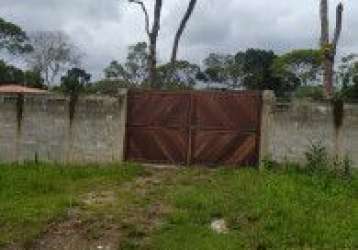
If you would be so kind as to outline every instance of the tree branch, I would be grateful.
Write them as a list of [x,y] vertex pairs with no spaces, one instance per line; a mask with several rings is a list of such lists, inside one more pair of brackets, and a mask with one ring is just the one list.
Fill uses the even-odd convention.
[[148,36],[149,38],[151,35],[149,25],[149,15],[145,5],[142,1],[136,0],[129,0],[129,2],[139,4],[144,14],[145,18],[145,29]]
[[328,8],[328,1],[326,0],[321,0],[320,3],[320,11],[321,29],[321,41],[320,39],[321,47],[327,46],[325,45],[329,44],[329,27]]
[[334,38],[332,44],[332,51],[333,55],[335,55],[339,39],[341,34],[342,29],[342,25],[343,9],[344,11],[343,4],[341,3],[339,3],[336,9],[336,25],[334,34]]
[[185,14],[182,20],[175,36],[174,42],[171,59],[171,64],[173,68],[177,58],[177,54],[179,43],[180,40],[185,28],[188,21],[193,12],[194,9],[197,2],[197,0],[190,0],[190,2],[187,9]]
[[160,27],[161,12],[162,6],[162,0],[156,0],[156,2],[154,12],[154,20],[151,35],[152,36],[156,38],[158,35],[158,34]]

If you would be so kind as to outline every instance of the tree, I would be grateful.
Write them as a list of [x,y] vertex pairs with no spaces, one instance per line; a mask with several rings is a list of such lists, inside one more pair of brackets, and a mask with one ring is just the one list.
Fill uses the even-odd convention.
[[242,64],[236,59],[240,59],[232,55],[228,55],[212,53],[204,60],[205,71],[204,72],[208,81],[222,84],[229,88],[238,88],[241,82],[242,72]]
[[148,61],[147,45],[145,42],[141,42],[134,45],[129,46],[129,50],[125,65],[120,64],[118,61],[112,61],[110,65],[106,68],[104,70],[105,75],[106,79],[112,81],[127,82],[129,86],[137,86],[142,85],[148,76],[148,70],[147,59]]
[[91,75],[86,72],[85,70],[78,68],[73,68],[69,70],[68,70],[66,75],[61,78],[61,88],[65,94],[69,95],[70,96],[78,96],[83,90],[89,82],[91,78]]
[[244,76],[243,80],[243,84],[246,88],[251,89],[256,89],[260,90],[267,89],[272,89],[272,86],[276,83],[272,73],[272,65],[277,56],[271,51],[268,51],[256,49],[248,49],[242,57],[242,64],[243,62],[242,68]]
[[358,68],[358,63],[357,58],[358,60],[358,55],[356,54],[351,54],[347,56],[346,56],[341,59],[341,63],[338,68],[337,78],[338,80],[341,84],[343,90],[346,90],[353,82],[355,76],[358,72],[357,70]]
[[86,72],[85,70],[78,68],[75,67],[67,71],[67,74],[61,78],[61,84],[60,88],[64,93],[65,95],[69,96],[69,114],[70,126],[72,126],[72,122],[75,114],[76,107],[77,101],[78,103],[79,96],[84,90],[87,85],[88,85],[91,78],[91,75]]
[[127,82],[119,80],[111,80],[106,79],[95,82],[87,84],[85,88],[84,92],[90,94],[99,94],[104,95],[117,96],[118,94],[118,90],[121,88],[126,88],[130,87]]
[[182,19],[179,27],[175,35],[174,41],[171,58],[171,66],[174,67],[177,59],[177,55],[179,44],[179,42],[187,24],[193,12],[197,2],[197,0],[190,0],[186,11],[185,14]]
[[226,70],[225,66],[227,61],[231,55],[226,55],[215,53],[210,53],[208,57],[204,59],[203,63],[205,67],[205,72],[209,80],[213,82],[222,83],[226,81],[227,79]]
[[291,66],[296,65],[293,63],[299,63],[295,60],[287,60],[285,56],[283,61],[278,63],[280,67],[278,67],[284,71],[279,71],[282,75],[275,73],[275,68],[274,63],[278,61],[278,56],[271,51],[255,49],[249,49],[244,52],[240,50],[235,56],[212,53],[204,60],[205,70],[204,69],[205,76],[200,74],[199,75],[202,80],[222,84],[224,88],[230,88],[234,89],[243,88],[254,90],[271,90],[275,91],[276,95],[281,96],[296,89],[300,84],[300,80],[295,73],[286,69],[286,64],[282,64],[288,62],[292,64]]
[[161,85],[160,88],[163,89],[191,89],[195,86],[197,78],[201,71],[199,66],[191,63],[187,61],[176,61],[174,68],[173,68],[171,63],[165,64],[158,67],[158,73]]
[[50,88],[50,84],[54,82],[58,75],[67,69],[79,65],[82,55],[78,52],[78,48],[74,46],[67,35],[62,32],[46,31],[40,31],[32,34],[30,38],[33,48],[33,52],[29,54],[27,58],[27,62],[30,68],[38,70],[42,75],[46,83]]
[[18,26],[17,25],[10,22],[5,21],[4,19],[0,18],[0,51],[3,50],[7,51],[11,54],[20,54],[28,52],[32,50],[32,46],[28,43],[28,38],[25,32]]
[[136,44],[129,47],[129,51],[125,65],[126,70],[129,75],[131,80],[135,85],[139,85],[141,84],[147,79],[148,75],[148,68],[147,64],[148,58],[147,43],[144,42],[140,42]]
[[162,0],[155,0],[154,13],[154,19],[153,23],[152,28],[150,28],[149,15],[145,5],[142,1],[138,0],[128,0],[129,2],[137,4],[141,7],[145,17],[145,27],[146,33],[148,37],[149,43],[148,68],[149,72],[148,77],[149,84],[152,88],[156,88],[158,86],[157,77],[157,40],[160,28],[160,24],[162,5]]
[[323,83],[325,90],[325,94],[326,98],[332,97],[333,91],[333,82],[335,59],[338,44],[342,29],[343,4],[341,3],[338,4],[336,10],[336,23],[333,40],[330,43],[329,31],[328,4],[328,0],[320,0],[320,8],[321,30],[321,36],[320,43],[323,55],[323,66],[324,70],[323,77]]
[[24,82],[24,78],[23,71],[11,65],[7,65],[4,61],[0,60],[0,85],[3,84],[23,84]]
[[283,96],[286,92],[291,92],[296,89],[299,85],[299,81],[297,77],[292,73],[287,73],[284,78],[275,75],[273,71],[273,65],[277,57],[272,51],[268,51],[256,49],[248,49],[245,53],[239,52],[236,56],[237,64],[241,64],[242,76],[242,83],[247,89],[258,90],[273,90],[277,96]]
[[349,85],[344,86],[342,89],[342,96],[349,99],[357,100],[358,98],[358,62],[355,62],[352,66],[350,74],[351,82]]
[[293,75],[299,79],[300,85],[307,86],[311,82],[317,81],[319,74],[321,70],[321,55],[320,51],[316,50],[305,49],[303,50],[295,50],[291,52],[285,54],[275,59],[273,66],[274,74],[281,78],[285,78],[289,77]]
[[48,88],[44,85],[44,80],[42,77],[40,72],[35,70],[28,70],[24,71],[24,82],[25,86],[36,88],[44,89]]
[[4,61],[0,60],[0,85],[5,84],[13,84],[22,85],[30,87],[40,88],[44,88],[43,81],[39,72],[29,70],[25,71],[11,65],[7,65]]

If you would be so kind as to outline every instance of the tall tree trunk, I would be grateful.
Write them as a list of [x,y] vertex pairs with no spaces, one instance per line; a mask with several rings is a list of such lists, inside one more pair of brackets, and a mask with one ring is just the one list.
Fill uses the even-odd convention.
[[173,46],[171,58],[171,64],[174,68],[177,57],[177,54],[178,50],[179,42],[184,31],[187,23],[192,14],[194,9],[197,2],[197,0],[190,0],[188,7],[185,14],[182,19],[180,24],[179,28],[176,33]]
[[162,0],[156,0],[155,4],[154,13],[154,20],[152,30],[149,36],[150,45],[149,46],[148,69],[149,67],[149,83],[151,87],[152,88],[157,88],[161,85],[157,82],[157,68],[156,70],[157,64],[157,41],[158,35],[160,28],[161,10],[162,8]]
[[329,37],[329,30],[328,7],[328,0],[320,0],[320,8],[321,30],[321,37],[320,41],[321,47],[323,54],[323,66],[324,70],[323,77],[324,90],[326,98],[331,98],[333,94],[334,88],[333,90],[334,75],[335,59],[337,47],[341,32],[342,28],[342,22],[343,4],[339,3],[336,10],[336,24],[333,41],[330,44]]
[[323,74],[324,86],[324,93],[326,97],[327,98],[328,98],[332,97],[333,91],[334,64],[334,58],[327,53],[327,56],[325,53],[324,58],[323,64],[324,70]]
[[331,52],[330,50],[329,33],[329,29],[328,6],[328,1],[326,0],[321,0],[320,4],[320,8],[321,30],[321,36],[320,41],[321,47],[323,54],[323,77],[324,93],[326,98],[329,98],[332,94],[333,77],[332,76],[333,68],[332,63],[330,57]]
[[154,15],[154,19],[152,28],[150,31],[149,15],[144,3],[140,0],[130,0],[128,1],[140,5],[145,17],[145,29],[148,37],[149,43],[148,67],[148,83],[151,88],[155,88],[159,87],[157,80],[157,52],[156,54],[157,48],[157,41],[158,35],[160,28],[160,24],[162,4],[162,0],[155,0]]
[[328,1],[326,0],[321,0],[320,5],[320,10],[321,28],[321,36],[320,41],[321,47],[327,46],[329,43],[329,27],[328,8]]
[[148,62],[148,76],[149,86],[152,88],[156,88],[158,85],[156,81],[157,77],[156,68],[157,61],[156,63],[156,40],[151,38],[150,39],[149,49]]

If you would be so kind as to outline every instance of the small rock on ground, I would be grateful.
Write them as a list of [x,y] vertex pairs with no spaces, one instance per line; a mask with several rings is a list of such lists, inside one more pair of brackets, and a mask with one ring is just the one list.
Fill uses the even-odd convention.
[[211,225],[211,229],[215,232],[220,234],[227,233],[228,231],[228,229],[226,223],[224,219],[217,219],[213,221],[212,221]]

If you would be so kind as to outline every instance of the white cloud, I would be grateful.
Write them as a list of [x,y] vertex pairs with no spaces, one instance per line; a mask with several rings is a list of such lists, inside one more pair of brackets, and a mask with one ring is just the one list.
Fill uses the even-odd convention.
[[[198,0],[198,5],[184,35],[180,48],[179,57],[199,63],[207,53],[214,51],[226,53],[234,53],[241,49],[252,47],[271,49],[279,53],[296,48],[317,46],[319,34],[318,0],[228,0],[224,1],[214,0]],[[144,18],[138,6],[128,4],[126,0],[24,0],[0,0],[0,16],[6,19],[19,24],[28,31],[37,30],[62,30],[69,34],[76,44],[82,48],[87,56],[84,65],[86,69],[98,76],[104,67],[113,59],[124,60],[126,56],[127,46],[136,42],[146,40],[144,32]],[[175,31],[184,12],[188,1],[180,0],[164,0],[163,11],[158,52],[162,62],[168,60]],[[339,50],[342,55],[351,51],[358,52],[358,32],[355,28],[358,24],[358,1],[344,1],[345,6],[343,34]],[[331,0],[331,30],[333,30],[335,6],[339,0]],[[145,0],[151,15],[153,10],[153,0]]]

